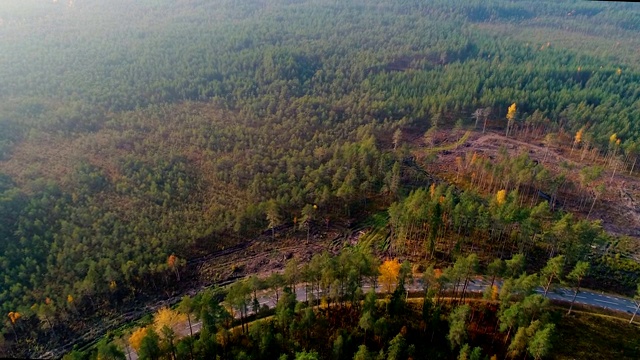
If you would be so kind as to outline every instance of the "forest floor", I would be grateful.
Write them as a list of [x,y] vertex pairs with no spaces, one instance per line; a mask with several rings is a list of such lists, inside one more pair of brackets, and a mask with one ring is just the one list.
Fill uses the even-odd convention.
[[[611,359],[637,359],[639,349],[638,345],[640,340],[640,327],[635,325],[629,325],[628,321],[629,315],[621,311],[608,310],[601,304],[593,302],[594,306],[576,303],[571,315],[565,314],[569,304],[567,298],[559,298],[552,292],[548,294],[553,301],[553,308],[559,333],[556,337],[556,359],[575,359],[571,355],[582,354],[576,358]],[[490,280],[479,277],[470,284],[468,296],[464,301],[481,311],[488,305],[498,303],[494,300],[487,300],[480,297],[485,287],[490,284]],[[407,286],[407,301],[416,304],[416,308],[420,309],[424,296],[422,285],[415,281]],[[185,322],[176,326],[178,337],[183,338],[200,332],[202,328],[202,321],[194,322],[191,327]],[[263,290],[258,292],[258,302],[262,305],[274,310],[276,301],[272,292]],[[486,327],[481,327],[470,325],[469,330],[473,329],[474,336],[482,336],[492,339],[497,334],[485,333]],[[308,301],[308,297],[303,284],[299,284],[295,289],[296,301]],[[248,322],[264,321],[271,316],[254,318],[255,313],[249,309]],[[389,296],[379,285],[375,290],[381,300]],[[138,360],[138,354],[132,349],[128,349],[127,358],[131,360]],[[448,302],[454,299],[443,294],[438,301]],[[559,344],[564,344],[564,339],[571,339],[570,350]],[[371,285],[364,285],[362,290],[371,291]],[[237,325],[233,330],[239,331],[241,325]],[[239,314],[235,312],[234,317],[239,320]],[[593,352],[593,356],[584,356]],[[313,306],[318,309],[323,306]],[[564,289],[559,292],[569,291]],[[496,337],[501,338],[502,334]]]
[[308,243],[303,231],[297,231],[291,227],[276,233],[275,239],[265,233],[254,240],[249,241],[241,251],[232,252],[220,257],[215,256],[208,256],[202,261],[196,260],[191,270],[195,272],[195,279],[201,286],[205,286],[227,280],[251,275],[266,276],[275,271],[282,270],[289,259],[295,258],[302,263],[309,261],[313,255],[326,251],[338,254],[344,243],[353,236],[346,229],[338,225],[333,225],[329,227],[318,227],[317,231],[312,231]]
[[282,270],[289,259],[295,258],[301,262],[309,261],[313,255],[327,251],[337,254],[346,242],[357,243],[357,234],[354,234],[341,224],[333,224],[327,227],[323,226],[312,229],[310,239],[306,242],[306,232],[297,230],[290,227],[284,227],[275,233],[275,240],[269,231],[252,239],[227,248],[216,251],[206,256],[190,260],[182,274],[179,289],[151,301],[145,301],[145,306],[132,309],[123,309],[116,317],[102,320],[89,331],[60,347],[51,350],[42,356],[56,358],[71,350],[76,344],[85,347],[93,345],[109,330],[130,326],[144,315],[153,313],[164,307],[175,305],[185,295],[193,296],[212,286],[222,286],[251,275],[265,277],[273,272]]
[[[213,285],[222,285],[253,274],[263,277],[275,271],[282,270],[287,260],[295,258],[303,264],[315,254],[325,251],[338,253],[346,242],[356,243],[360,233],[343,224],[334,223],[327,227],[318,224],[311,230],[311,237],[307,243],[305,232],[288,227],[277,231],[275,240],[268,231],[253,239],[214,252],[206,256],[190,260],[182,276],[184,280],[179,289],[159,300],[149,302],[142,308],[130,311],[109,323],[108,327],[112,329],[146,313],[152,313],[163,307],[176,303],[185,295],[194,295]],[[597,164],[599,159],[580,161],[580,155],[574,154],[572,158],[566,149],[555,147],[547,148],[538,140],[529,142],[511,138],[492,132],[485,133],[460,130],[439,130],[438,152],[433,152],[424,147],[422,137],[418,136],[411,145],[416,159],[423,160],[428,156],[436,156],[427,166],[426,170],[456,184],[456,158],[470,152],[491,158],[497,157],[501,147],[505,146],[511,157],[527,152],[530,158],[538,161],[554,174],[560,173],[562,161],[571,164],[568,171],[571,182],[579,184],[579,172],[582,167]],[[607,185],[605,193],[595,206],[590,219],[601,219],[606,230],[615,234],[622,234],[636,237],[635,249],[639,248],[640,223],[639,204],[636,199],[640,199],[640,178],[619,172],[612,177],[612,169],[606,168],[603,176]],[[564,208],[580,217],[587,217],[589,206],[581,208],[573,205],[572,192],[561,192],[558,197]],[[103,334],[107,328],[95,329],[65,347],[48,353],[54,357],[69,350],[74,343],[87,343]]]
[[[625,235],[633,238],[633,244],[629,244],[629,255],[640,261],[640,206],[640,175],[636,170],[632,175],[628,171],[621,171],[605,164],[605,160],[599,155],[594,157],[590,153],[582,159],[581,150],[557,146],[546,146],[541,139],[533,139],[525,141],[519,138],[508,138],[499,133],[474,131],[470,135],[463,130],[441,130],[433,136],[438,142],[435,146],[439,148],[445,148],[447,144],[456,144],[443,151],[438,151],[434,158],[429,148],[424,146],[423,138],[419,136],[412,141],[415,157],[426,165],[426,170],[460,186],[462,181],[456,181],[456,157],[464,159],[467,152],[494,159],[498,158],[500,149],[504,146],[511,158],[527,152],[529,158],[544,166],[552,175],[557,176],[562,173],[566,174],[569,185],[562,187],[558,194],[558,204],[565,210],[572,213],[578,217],[593,220],[601,220],[603,228],[608,232],[615,235]],[[588,215],[592,201],[592,197],[581,206],[579,202],[585,191],[580,189],[580,170],[585,167],[596,165],[603,166],[604,170],[598,183],[604,183],[605,192],[598,198],[590,215]],[[593,195],[593,188],[586,189]],[[424,161],[431,155],[430,161]]]

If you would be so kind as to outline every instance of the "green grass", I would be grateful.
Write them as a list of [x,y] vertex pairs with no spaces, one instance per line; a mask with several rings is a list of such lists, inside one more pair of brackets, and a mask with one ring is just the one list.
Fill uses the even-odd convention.
[[471,130],[467,130],[462,136],[462,137],[455,142],[442,145],[442,146],[427,148],[424,149],[425,154],[441,152],[442,151],[451,151],[456,149],[464,144],[469,138],[471,134]]
[[563,316],[556,326],[556,339],[553,351],[555,359],[640,359],[640,327],[628,324],[628,321],[602,316],[580,313],[569,316]]

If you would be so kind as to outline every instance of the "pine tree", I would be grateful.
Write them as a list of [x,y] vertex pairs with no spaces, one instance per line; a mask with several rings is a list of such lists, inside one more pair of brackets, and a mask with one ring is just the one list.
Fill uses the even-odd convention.
[[268,222],[268,226],[272,232],[272,237],[275,241],[275,228],[283,223],[282,217],[280,212],[280,208],[278,204],[275,200],[272,199],[267,202],[266,213],[266,218]]
[[540,273],[542,278],[540,278],[543,282],[544,292],[544,296],[546,296],[551,285],[554,280],[560,279],[562,274],[564,263],[564,255],[560,255],[550,259]]
[[580,285],[582,280],[585,276],[589,269],[589,262],[580,261],[576,263],[576,264],[573,270],[567,275],[567,279],[573,283],[574,287],[574,295],[572,299],[570,307],[567,314],[570,314],[580,289]]
[[538,360],[548,355],[551,349],[552,345],[552,338],[555,327],[555,325],[551,324],[546,324],[544,328],[535,332],[535,333],[529,342],[528,349],[529,354],[534,357],[534,359]]

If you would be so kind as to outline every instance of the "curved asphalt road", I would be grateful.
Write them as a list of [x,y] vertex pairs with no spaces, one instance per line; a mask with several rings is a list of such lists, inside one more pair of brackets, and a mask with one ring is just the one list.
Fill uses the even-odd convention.
[[[628,298],[595,292],[590,290],[580,290],[576,298],[576,304],[588,305],[600,308],[633,314],[639,304]],[[546,297],[551,300],[555,300],[570,303],[574,295],[573,289],[565,288],[557,288],[555,289],[550,289]],[[491,285],[491,281],[483,277],[478,277],[468,282],[467,291],[472,292],[482,292]],[[258,298],[261,306],[266,305],[270,308],[275,307],[276,303],[275,297],[264,294]],[[297,301],[307,301],[307,294],[303,285],[297,285],[295,292]],[[418,292],[423,291],[422,283],[418,280],[406,286],[408,292]],[[179,337],[189,336],[190,332],[188,325],[184,324],[178,328],[176,332]],[[129,347],[127,355],[127,360],[138,360],[137,352]],[[192,330],[195,335],[201,330],[202,322],[192,323]],[[371,289],[371,285],[364,285],[362,290],[366,293]],[[377,286],[375,290],[378,294],[384,292],[381,286]],[[542,287],[538,287],[535,292],[542,295],[544,291]],[[501,281],[496,280],[495,284],[501,287]],[[240,317],[235,312],[234,317]],[[251,315],[253,312],[249,310],[248,314]]]

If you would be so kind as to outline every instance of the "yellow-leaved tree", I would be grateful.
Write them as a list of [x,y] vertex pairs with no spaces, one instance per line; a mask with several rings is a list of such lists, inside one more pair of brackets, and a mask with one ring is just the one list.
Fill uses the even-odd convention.
[[506,201],[506,198],[507,192],[504,188],[503,190],[499,190],[496,195],[496,201],[499,206],[503,205]]
[[575,135],[570,154],[570,157],[575,147],[579,145],[582,141],[583,134],[584,128],[581,128]]
[[617,151],[620,144],[620,140],[617,136],[617,133],[614,133],[610,136],[609,141],[609,147],[607,155],[607,163],[608,161],[610,166],[612,162],[613,164],[613,159],[616,157]]
[[508,111],[506,117],[508,121],[507,123],[506,136],[508,137],[510,130],[511,127],[516,117],[516,113],[517,111],[516,107],[516,103],[513,103],[510,107],[509,105]]
[[392,259],[390,260],[386,260],[380,265],[379,270],[380,274],[378,280],[382,287],[390,294],[395,288],[400,270],[401,265],[397,259]]
[[578,144],[581,143],[583,134],[584,128],[581,128],[576,134],[574,138],[574,144]]
[[153,324],[156,332],[161,333],[162,329],[166,326],[176,331],[177,327],[187,322],[187,318],[185,314],[182,314],[167,307],[163,307],[154,316]]
[[140,349],[142,342],[142,341],[146,335],[147,331],[147,327],[141,327],[134,331],[129,338],[129,342],[130,346],[138,352]]

